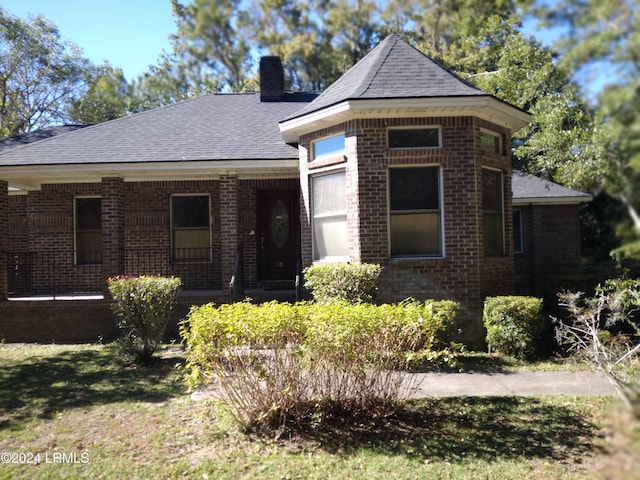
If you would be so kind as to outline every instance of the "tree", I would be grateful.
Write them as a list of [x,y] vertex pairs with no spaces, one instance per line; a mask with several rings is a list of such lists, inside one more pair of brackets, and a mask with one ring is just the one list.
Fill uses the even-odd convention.
[[115,69],[107,63],[88,72],[86,82],[88,86],[86,93],[82,96],[72,100],[69,109],[69,117],[74,123],[91,124],[103,122],[127,115],[129,104],[129,87],[121,69]]
[[78,48],[71,43],[62,41],[56,27],[41,16],[32,17],[27,23],[9,14],[0,7],[0,138],[15,134],[27,132],[50,124],[63,123],[68,121],[67,106],[74,97],[83,93],[85,75],[90,65],[88,61],[82,57]]
[[250,37],[247,33],[248,15],[241,0],[195,0],[186,6],[177,0],[170,0],[178,29],[178,33],[173,38],[174,54],[179,63],[190,65],[196,61],[208,70],[200,73],[213,77],[219,88],[234,91],[246,90],[246,82],[251,65],[250,44]]
[[551,7],[540,5],[535,11],[545,26],[567,28],[567,35],[555,44],[562,54],[560,62],[570,67],[585,89],[591,87],[594,80],[603,78],[602,69],[606,69],[605,83],[597,100],[598,117],[603,134],[602,140],[606,153],[601,172],[602,184],[606,192],[618,199],[624,204],[637,231],[640,232],[640,196],[637,192],[637,183],[640,178],[640,146],[637,139],[640,128],[640,107],[638,103],[640,63],[640,10],[637,0],[613,0],[606,2],[595,0],[560,0]]

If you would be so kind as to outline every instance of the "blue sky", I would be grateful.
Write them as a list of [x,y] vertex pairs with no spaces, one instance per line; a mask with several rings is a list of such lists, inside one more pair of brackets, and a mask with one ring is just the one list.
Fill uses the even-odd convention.
[[5,11],[22,19],[27,19],[29,14],[41,14],[48,20],[57,25],[61,37],[74,43],[82,49],[86,57],[99,64],[106,60],[116,67],[122,68],[127,79],[131,80],[147,70],[148,65],[156,63],[163,50],[170,52],[169,35],[176,32],[175,22],[171,12],[170,0],[1,0],[0,3]]
[[[98,65],[108,60],[113,66],[122,68],[127,80],[133,80],[140,74],[148,70],[149,65],[156,64],[163,51],[170,51],[169,35],[176,32],[176,28],[169,0],[0,0],[3,8],[9,13],[26,20],[30,14],[40,13],[48,20],[56,24],[62,38],[73,42],[83,50],[85,56]],[[543,43],[548,44],[549,37],[538,32],[533,32]],[[526,24],[527,29],[533,29],[533,24]]]

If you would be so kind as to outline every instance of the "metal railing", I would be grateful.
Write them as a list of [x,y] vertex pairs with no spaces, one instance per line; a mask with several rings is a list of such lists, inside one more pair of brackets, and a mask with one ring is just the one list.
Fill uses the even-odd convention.
[[[53,250],[32,252],[8,252],[6,264],[10,296],[45,295],[53,295],[63,293],[90,293],[101,292],[104,285],[102,258],[99,252],[79,252],[71,250]],[[215,289],[220,287],[215,284],[219,276],[215,269],[212,249],[135,248],[123,250],[124,271],[118,274],[132,276],[147,275],[176,276],[181,278],[184,290]]]

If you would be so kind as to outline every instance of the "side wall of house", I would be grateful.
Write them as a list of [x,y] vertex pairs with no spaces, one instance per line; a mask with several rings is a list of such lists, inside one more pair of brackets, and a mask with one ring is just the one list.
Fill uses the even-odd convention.
[[581,246],[580,204],[562,204],[560,205],[529,205],[516,207],[522,212],[523,246],[523,252],[515,255],[515,273],[517,294],[532,295],[549,299],[554,299],[556,293],[567,286],[562,284],[564,276],[569,275],[581,264],[582,255]]
[[[459,327],[463,330],[463,341],[481,343],[484,337],[481,321],[482,303],[486,295],[513,294],[513,256],[512,243],[509,134],[506,130],[471,117],[432,117],[428,118],[396,118],[355,120],[303,136],[300,142],[300,164],[303,204],[302,217],[303,261],[306,266],[312,263],[312,224],[310,176],[333,169],[346,169],[348,243],[349,261],[379,263],[383,268],[379,284],[379,301],[394,302],[411,297],[418,299],[442,298],[460,301]],[[443,257],[439,258],[421,258],[403,259],[390,257],[389,233],[388,172],[391,166],[440,166],[442,180],[441,207],[444,235]],[[484,258],[482,215],[482,167],[501,170],[503,179],[505,255],[494,258]],[[437,126],[441,128],[442,147],[436,148],[394,150],[387,147],[387,131],[389,127],[414,127]],[[345,133],[345,155],[313,161],[310,155],[312,141],[338,133]],[[500,132],[505,149],[503,154],[487,154],[479,149],[481,127]]]

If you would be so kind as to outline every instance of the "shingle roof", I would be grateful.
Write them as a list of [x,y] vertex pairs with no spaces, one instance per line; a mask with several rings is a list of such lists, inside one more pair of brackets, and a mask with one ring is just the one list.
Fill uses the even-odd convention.
[[34,131],[13,136],[0,140],[0,153],[18,147],[38,141],[82,128],[86,127],[86,125],[77,125],[59,125],[41,128]]
[[116,163],[173,162],[207,160],[260,160],[297,159],[297,150],[284,142],[278,127],[278,121],[300,109],[302,105],[315,98],[315,94],[291,93],[285,95],[282,102],[260,102],[260,94],[219,94],[200,97],[88,127],[33,143],[0,152],[0,166],[84,164]]
[[545,179],[514,170],[512,176],[512,184],[513,200],[514,204],[519,203],[556,203],[560,202],[575,203],[589,202],[592,198],[590,194],[570,189]]
[[453,73],[404,41],[399,35],[393,34],[388,36],[309,105],[289,118],[296,118],[347,100],[362,99],[377,99],[481,96],[491,96],[458,77]]

